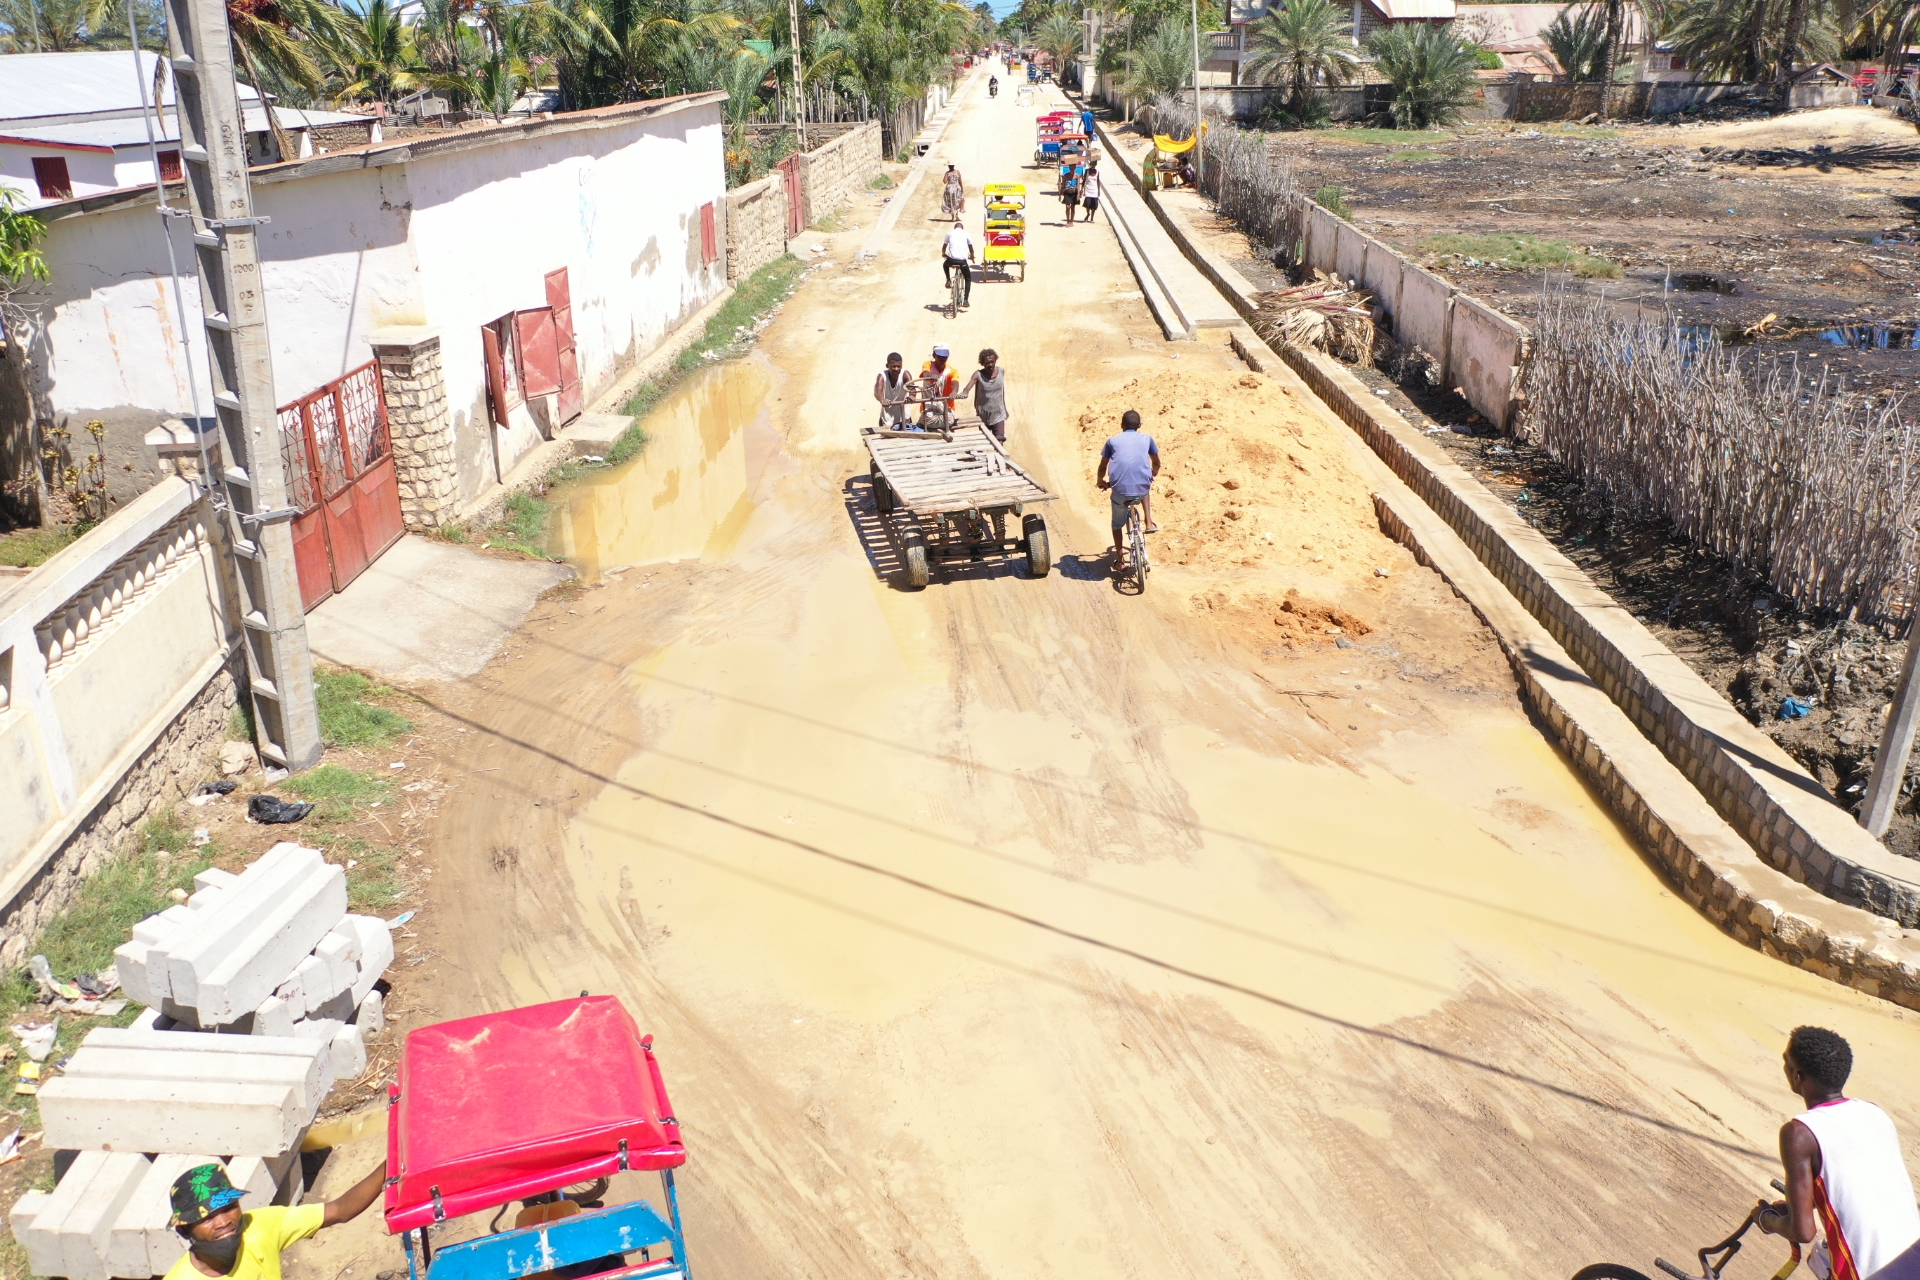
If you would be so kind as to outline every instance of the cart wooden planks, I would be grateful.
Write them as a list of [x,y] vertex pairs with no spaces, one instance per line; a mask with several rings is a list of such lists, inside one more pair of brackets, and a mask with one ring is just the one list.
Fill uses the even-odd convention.
[[931,563],[938,558],[984,559],[987,555],[1024,557],[1030,578],[1044,577],[1050,569],[1050,551],[1044,516],[1030,508],[1056,498],[1018,464],[978,418],[957,418],[947,427],[922,431],[867,429],[863,437],[870,456],[870,475],[876,511],[896,530],[903,553],[906,584],[916,590],[928,585]]

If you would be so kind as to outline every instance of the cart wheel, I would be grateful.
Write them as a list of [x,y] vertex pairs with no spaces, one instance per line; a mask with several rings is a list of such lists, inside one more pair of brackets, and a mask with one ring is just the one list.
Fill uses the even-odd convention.
[[891,513],[895,508],[895,495],[877,467],[870,471],[870,480],[874,504],[877,512],[883,516]]
[[1029,577],[1038,578],[1046,576],[1050,570],[1050,545],[1044,518],[1036,513],[1023,517],[1023,531],[1025,539]]
[[598,1203],[610,1188],[610,1178],[602,1177],[589,1182],[569,1185],[563,1188],[562,1194],[565,1198],[584,1205]]
[[908,588],[915,590],[924,589],[930,581],[928,551],[923,532],[916,521],[908,525],[903,536],[903,545],[905,565],[905,581]]

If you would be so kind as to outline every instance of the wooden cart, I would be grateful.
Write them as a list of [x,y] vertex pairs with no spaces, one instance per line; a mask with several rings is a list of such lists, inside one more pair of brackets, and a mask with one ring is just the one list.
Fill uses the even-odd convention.
[[863,436],[870,455],[870,476],[876,510],[898,533],[909,588],[925,588],[933,558],[983,558],[989,555],[1024,556],[1030,578],[1044,577],[1050,569],[1050,551],[1044,516],[1030,508],[1056,498],[1019,466],[978,418],[963,417],[926,431],[868,428]]

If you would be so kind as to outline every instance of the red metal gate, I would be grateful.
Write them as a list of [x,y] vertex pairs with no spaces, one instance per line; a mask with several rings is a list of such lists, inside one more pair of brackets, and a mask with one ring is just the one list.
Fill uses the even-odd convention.
[[371,362],[278,410],[282,452],[288,480],[288,502],[302,513],[292,522],[296,564],[304,608],[309,610],[350,583],[404,532],[378,362]]
[[559,394],[558,403],[559,422],[563,425],[578,417],[583,407],[583,398],[578,369],[570,295],[569,275],[566,268],[561,268],[547,274],[544,278],[547,300],[552,312],[558,355]]
[[804,232],[805,196],[803,184],[804,154],[796,152],[779,162],[777,166],[784,174],[784,183],[788,199],[788,238],[795,237]]

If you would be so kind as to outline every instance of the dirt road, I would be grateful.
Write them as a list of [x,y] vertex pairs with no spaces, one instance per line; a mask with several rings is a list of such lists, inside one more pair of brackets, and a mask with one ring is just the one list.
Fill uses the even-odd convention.
[[[1841,1029],[1857,1047],[1856,1093],[1887,1104],[1912,1144],[1920,1135],[1907,1065],[1920,1058],[1915,1020],[1726,941],[1673,896],[1524,717],[1499,658],[1462,604],[1375,531],[1352,439],[1288,390],[1245,373],[1217,343],[1162,343],[1104,223],[1068,229],[1039,201],[1028,282],[976,285],[974,309],[955,321],[938,314],[934,183],[926,183],[877,260],[862,267],[844,234],[747,361],[696,378],[661,412],[643,462],[572,497],[567,538],[589,585],[536,614],[503,657],[444,701],[476,730],[439,838],[434,902],[416,923],[444,958],[425,998],[445,1017],[591,990],[620,993],[654,1032],[693,1155],[683,1181],[695,1266],[711,1277],[1566,1276],[1586,1261],[1681,1256],[1741,1216],[1770,1173],[1773,1133],[1789,1103],[1777,1059],[1786,1030],[1808,1020]],[[1036,582],[990,561],[960,567],[913,594],[889,583],[893,553],[868,505],[857,435],[885,352],[923,359],[933,340],[1000,349],[1012,380],[1013,446],[1064,498],[1051,509],[1056,571]],[[1145,599],[1117,592],[1105,571],[1106,501],[1091,488],[1091,449],[1115,394],[1132,383],[1190,515],[1164,508],[1171,554]],[[975,84],[943,147],[970,184],[1023,176],[1033,113]]]

